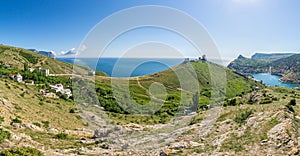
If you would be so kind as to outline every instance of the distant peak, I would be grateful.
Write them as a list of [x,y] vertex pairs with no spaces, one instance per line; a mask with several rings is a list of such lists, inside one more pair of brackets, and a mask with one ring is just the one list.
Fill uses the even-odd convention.
[[240,54],[237,59],[246,59],[246,57],[244,57],[244,56]]

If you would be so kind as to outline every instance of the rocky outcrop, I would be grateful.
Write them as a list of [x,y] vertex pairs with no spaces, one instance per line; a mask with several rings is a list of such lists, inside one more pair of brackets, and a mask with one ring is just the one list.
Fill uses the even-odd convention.
[[32,124],[27,123],[23,124],[17,123],[12,123],[11,126],[18,129],[29,129],[35,131],[44,131],[44,129]]
[[268,131],[267,136],[268,136],[268,140],[267,142],[269,147],[273,147],[277,150],[286,151],[290,151],[289,154],[291,155],[295,155],[299,153],[300,145],[298,144],[299,140],[298,141],[297,135],[298,131],[294,122],[294,115],[293,113],[288,111],[284,106],[280,111],[272,117],[282,122],[276,125]]

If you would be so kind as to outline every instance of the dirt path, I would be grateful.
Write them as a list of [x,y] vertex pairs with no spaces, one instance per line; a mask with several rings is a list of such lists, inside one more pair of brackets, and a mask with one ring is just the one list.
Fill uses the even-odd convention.
[[149,91],[150,90],[141,85],[140,80],[139,82],[139,77],[137,77],[135,78],[140,88],[141,88],[146,91],[147,94],[150,95],[151,99],[153,99],[160,102],[166,102],[166,100],[163,100],[156,97]]
[[45,61],[49,58],[47,57],[44,58],[44,59],[36,64],[35,63],[35,67],[40,67],[43,62],[44,65]]
[[182,91],[189,93],[193,93],[191,91],[185,90],[181,88],[177,88],[177,90]]

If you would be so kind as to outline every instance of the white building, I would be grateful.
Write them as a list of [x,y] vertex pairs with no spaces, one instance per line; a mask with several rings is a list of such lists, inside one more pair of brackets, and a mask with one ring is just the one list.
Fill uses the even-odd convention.
[[18,82],[22,82],[23,80],[23,76],[22,78],[21,74],[17,73],[17,75],[15,77]]
[[36,68],[36,72],[37,70],[38,74],[42,74],[43,72],[45,76],[49,76],[50,72],[50,70],[48,69],[43,69],[39,67],[40,68]]
[[49,86],[57,92],[64,90],[63,85],[61,84],[57,84],[53,85],[51,85]]
[[72,93],[70,89],[64,89],[63,85],[61,84],[56,84],[54,85],[50,85],[51,89],[53,89],[57,92],[55,93],[60,93],[64,95],[67,95],[68,97],[68,98],[72,96]]

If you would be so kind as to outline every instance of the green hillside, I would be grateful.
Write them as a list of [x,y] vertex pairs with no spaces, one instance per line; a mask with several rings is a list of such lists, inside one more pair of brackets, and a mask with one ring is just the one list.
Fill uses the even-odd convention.
[[[262,88],[265,86],[244,76],[234,72],[220,65],[209,62],[197,61],[199,62],[190,62],[186,64],[181,64],[170,69],[153,74],[144,76],[125,79],[120,79],[114,78],[112,79],[100,77],[96,77],[96,89],[99,102],[104,109],[110,112],[111,117],[115,118],[118,122],[122,122],[125,117],[127,122],[146,123],[150,124],[159,123],[165,123],[176,114],[180,113],[184,114],[184,110],[192,109],[193,106],[197,107],[197,110],[204,110],[217,103],[216,101],[221,100],[220,104],[224,104],[223,99],[227,99],[239,95],[243,95],[252,91],[257,87]],[[166,93],[166,97],[161,93],[157,95],[152,95],[149,90],[150,87],[158,83],[165,87]],[[214,82],[212,81],[211,77],[214,71],[210,72],[209,68],[214,68],[217,70],[224,71],[224,77],[216,75]],[[177,73],[184,73],[182,75],[191,77],[184,77],[184,82],[180,82],[180,77],[179,79]],[[129,88],[130,95],[125,94],[122,89],[130,87]],[[155,105],[158,105],[163,103],[163,105],[159,110],[155,112]],[[224,89],[219,88],[224,81],[226,81],[226,85]],[[152,114],[151,116],[135,115],[133,114],[148,114],[148,113]],[[194,81],[199,85],[197,89],[192,83]],[[115,84],[118,83],[119,88],[114,87],[110,84]],[[148,108],[139,109],[140,105],[144,105]],[[139,104],[134,106],[130,105],[135,102]],[[83,100],[85,96],[77,98]],[[92,100],[87,103],[96,103]],[[126,86],[126,82],[130,82],[128,86]],[[83,95],[80,91],[77,95]],[[194,105],[197,100],[197,106]],[[128,109],[133,112],[127,112]],[[116,91],[120,88],[120,92]],[[133,101],[128,97],[132,97]],[[162,87],[158,85],[157,88]],[[164,89],[157,89],[160,91]],[[121,83],[123,80],[125,83]],[[151,104],[147,104],[151,101]]]
[[269,65],[273,68],[274,72],[284,76],[280,79],[285,82],[296,83],[300,83],[300,54],[298,54],[285,58],[278,60],[274,61]]
[[[43,68],[48,69],[50,70],[50,74],[71,74],[73,71],[73,65],[52,59],[42,55],[33,52],[22,48],[13,47],[4,45],[0,45],[0,65],[12,69],[16,69],[23,70],[25,64],[28,65],[28,68],[35,68],[39,67]],[[84,67],[80,67],[85,70],[88,68]]]
[[240,56],[229,64],[228,67],[229,68],[238,72],[243,73],[263,73],[268,72],[269,66],[269,65],[271,61],[259,59],[252,59],[244,57],[241,54]]

